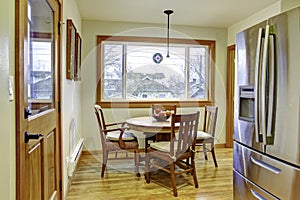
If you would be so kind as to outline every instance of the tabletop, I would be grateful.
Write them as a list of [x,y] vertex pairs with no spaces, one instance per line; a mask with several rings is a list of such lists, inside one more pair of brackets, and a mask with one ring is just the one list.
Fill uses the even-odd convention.
[[150,116],[146,116],[144,117],[139,117],[131,118],[126,120],[127,126],[132,129],[137,131],[153,133],[170,133],[171,129],[171,118],[165,121],[158,121],[152,117]]

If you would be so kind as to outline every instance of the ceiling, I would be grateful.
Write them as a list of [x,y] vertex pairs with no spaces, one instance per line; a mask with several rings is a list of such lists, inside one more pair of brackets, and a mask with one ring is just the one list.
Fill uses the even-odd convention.
[[227,27],[275,3],[281,0],[200,0],[77,0],[77,2],[82,19],[87,20],[101,20],[108,21],[129,22],[165,24],[167,21],[167,15],[162,12],[167,9],[171,9],[175,12],[170,17],[170,24],[177,25],[184,25],[208,27],[218,27],[222,28]]

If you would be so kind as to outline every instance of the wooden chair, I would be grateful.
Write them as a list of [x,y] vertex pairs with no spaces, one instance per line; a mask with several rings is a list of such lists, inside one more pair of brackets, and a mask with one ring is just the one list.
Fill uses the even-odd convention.
[[[194,159],[195,153],[195,146],[197,134],[198,125],[199,117],[199,111],[192,114],[186,114],[178,115],[172,114],[171,125],[171,140],[151,143],[147,150],[146,157],[146,167],[145,174],[147,183],[150,183],[150,170],[155,169],[160,169],[170,174],[173,190],[173,194],[176,198],[177,194],[176,179],[176,175],[187,173],[191,173],[193,177],[195,188],[198,188],[198,184],[195,165]],[[179,128],[175,128],[175,123],[180,123]],[[175,132],[178,133],[178,137],[179,138],[175,139]],[[175,172],[175,164],[178,168]]]
[[127,154],[128,151],[133,150],[134,154],[135,166],[135,172],[138,177],[140,177],[139,168],[139,151],[138,147],[139,147],[137,139],[133,134],[127,131],[128,127],[125,127],[125,122],[119,122],[107,124],[105,121],[104,115],[101,106],[95,105],[94,107],[99,127],[101,143],[102,145],[102,156],[103,154],[101,177],[103,177],[106,168],[107,160],[110,159],[125,159],[123,158],[118,158],[116,153],[114,158],[108,158],[109,152],[117,152],[122,150],[126,150],[126,159],[128,159]]
[[210,152],[212,155],[214,162],[215,167],[218,167],[214,148],[215,136],[216,123],[217,119],[218,107],[214,106],[205,106],[204,120],[203,127],[202,131],[198,131],[197,134],[196,146],[202,146],[203,148],[204,155],[206,160],[208,159],[207,156],[207,152]]
[[[170,139],[170,135],[168,134],[161,134],[157,133],[157,134],[144,133],[145,137],[145,148],[149,147],[149,140],[154,141],[152,142],[159,141],[169,141]],[[151,115],[153,115],[156,109],[161,109],[159,110],[167,111],[167,110],[171,112],[171,114],[176,114],[176,109],[177,109],[176,105],[172,105],[156,104],[152,104],[151,111]]]

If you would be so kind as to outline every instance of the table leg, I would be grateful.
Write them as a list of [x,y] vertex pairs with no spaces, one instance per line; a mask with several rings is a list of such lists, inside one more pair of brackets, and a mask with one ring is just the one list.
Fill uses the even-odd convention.
[[149,140],[152,140],[154,143],[156,140],[156,133],[154,133],[144,132],[145,140],[145,154],[147,151],[147,147],[151,146],[149,144]]
[[148,143],[148,139],[145,133],[145,155],[147,152]]

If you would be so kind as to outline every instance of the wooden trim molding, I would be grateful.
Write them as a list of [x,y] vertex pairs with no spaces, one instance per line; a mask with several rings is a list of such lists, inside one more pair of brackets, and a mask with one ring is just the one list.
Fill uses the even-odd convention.
[[171,38],[169,43],[184,44],[193,44],[204,45],[208,46],[209,50],[210,56],[209,64],[210,68],[208,72],[208,76],[210,80],[208,84],[208,100],[204,101],[191,100],[169,101],[171,100],[161,101],[149,101],[145,100],[129,101],[124,100],[118,101],[103,101],[101,97],[103,88],[101,82],[103,78],[103,74],[101,70],[103,69],[102,64],[102,58],[101,45],[103,41],[136,42],[141,42],[162,43],[166,43],[166,38],[148,37],[119,36],[112,36],[104,35],[102,36],[97,36],[97,86],[96,103],[100,105],[104,108],[146,108],[151,107],[152,104],[157,103],[176,104],[177,107],[193,107],[197,106],[213,105],[215,96],[214,92],[215,82],[215,41],[211,40],[201,40],[183,39]]
[[234,129],[233,131],[234,123],[234,83],[235,75],[234,77],[235,71],[235,45],[232,45],[227,48],[227,74],[226,89],[227,87],[226,94],[226,147],[230,147],[231,149],[233,146],[233,135]]

